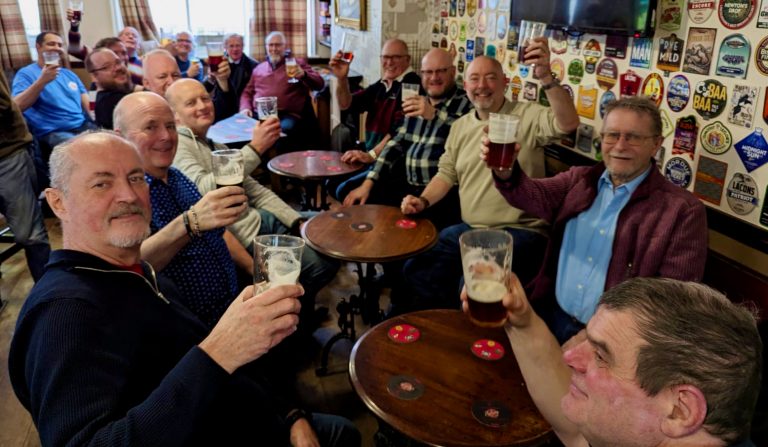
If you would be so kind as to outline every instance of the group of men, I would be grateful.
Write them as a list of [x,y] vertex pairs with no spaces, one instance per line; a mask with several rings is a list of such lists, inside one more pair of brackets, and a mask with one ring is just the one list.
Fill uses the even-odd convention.
[[[405,214],[425,214],[442,230],[435,248],[408,261],[401,271],[415,297],[392,297],[402,309],[460,306],[461,264],[457,238],[470,228],[503,228],[514,236],[515,261],[506,297],[507,333],[534,401],[565,445],[679,445],[746,446],[761,373],[761,343],[753,316],[710,289],[687,281],[701,281],[706,253],[706,218],[700,201],[662,178],[651,161],[663,142],[658,109],[646,98],[625,98],[607,107],[601,134],[604,162],[592,168],[576,168],[545,179],[543,145],[576,128],[579,122],[572,100],[550,72],[548,40],[539,37],[528,46],[526,56],[552,107],[507,100],[504,70],[494,58],[479,56],[467,67],[463,89],[457,85],[450,53],[432,48],[421,61],[421,78],[411,69],[407,45],[393,38],[382,49],[382,79],[362,92],[351,93],[347,79],[349,67],[337,53],[331,63],[341,107],[367,112],[366,151],[349,152],[344,158],[371,164],[370,171],[338,189],[344,206],[376,202],[399,206]],[[252,286],[240,291],[236,271],[252,269],[252,240],[258,234],[298,233],[304,217],[247,175],[242,187],[215,188],[209,152],[221,147],[205,138],[219,111],[231,111],[234,98],[241,112],[252,111],[253,97],[285,92],[285,36],[273,32],[266,40],[269,58],[246,73],[255,62],[242,55],[242,39],[227,40],[227,47],[240,61],[223,62],[209,83],[183,77],[177,57],[163,49],[151,51],[142,59],[144,92],[135,92],[118,42],[108,41],[86,55],[86,66],[100,89],[114,89],[113,132],[84,133],[55,146],[46,198],[62,225],[65,248],[54,252],[20,313],[8,361],[16,395],[32,414],[44,444],[120,441],[132,444],[193,444],[263,442],[273,445],[358,445],[360,436],[347,420],[329,415],[309,415],[268,382],[263,373],[263,356],[311,319],[315,293],[335,276],[338,264],[306,248],[299,286],[281,286],[254,297]],[[258,123],[242,151],[249,174],[284,130],[302,128],[305,96],[289,92],[283,115]],[[521,120],[515,160],[510,169],[487,168],[487,128],[490,113],[516,114]],[[28,92],[15,102],[22,112],[35,102],[31,95],[58,77],[39,60],[37,79],[28,75]],[[298,77],[305,90],[320,85],[312,69],[301,62]],[[401,84],[419,82],[422,94],[400,102]],[[44,33],[39,48],[62,48],[61,37]],[[69,96],[84,93],[76,82]],[[20,130],[19,145],[29,140]]]

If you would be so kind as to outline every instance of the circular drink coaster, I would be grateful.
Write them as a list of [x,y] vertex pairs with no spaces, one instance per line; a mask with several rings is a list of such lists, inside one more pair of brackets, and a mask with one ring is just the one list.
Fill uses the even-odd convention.
[[388,332],[388,337],[396,343],[411,343],[417,341],[420,337],[420,331],[415,327],[411,325],[407,324],[400,324],[391,327]]
[[365,222],[358,222],[356,223],[352,223],[350,226],[352,230],[360,232],[365,232],[370,231],[373,229],[373,225],[369,223]]
[[295,166],[295,164],[290,162],[280,162],[282,163],[278,163],[278,167],[285,168],[290,168]]
[[332,217],[336,219],[340,219],[345,218],[350,216],[347,213],[340,211],[332,214]]
[[343,169],[339,166],[332,165],[326,167],[326,170],[333,172],[338,172],[342,170]]
[[412,229],[416,227],[417,225],[416,221],[409,219],[399,219],[396,223],[396,224],[399,228],[408,229]]
[[479,400],[472,403],[472,413],[477,421],[486,426],[497,428],[501,427],[509,423],[511,419],[510,410],[502,403],[498,401],[489,401]]
[[313,151],[305,151],[301,153],[303,154],[302,155],[306,157],[314,157],[318,155]]
[[484,360],[500,360],[505,354],[505,350],[501,343],[487,339],[482,339],[475,341],[472,345],[471,350],[475,356]]
[[325,161],[329,161],[333,160],[333,157],[329,155],[324,155],[318,158],[321,158],[319,159]]
[[417,379],[413,377],[405,375],[398,375],[390,378],[387,387],[388,392],[395,397],[405,400],[415,400],[422,396],[424,392],[424,385]]

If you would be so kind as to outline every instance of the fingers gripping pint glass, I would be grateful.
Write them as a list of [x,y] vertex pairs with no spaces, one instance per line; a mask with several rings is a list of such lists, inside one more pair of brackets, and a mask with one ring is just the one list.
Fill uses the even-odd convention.
[[504,296],[507,292],[505,278],[511,270],[513,240],[511,235],[502,230],[479,229],[465,232],[459,238],[464,277],[468,295],[469,317],[472,322],[480,326],[493,327],[503,325],[506,319],[506,310],[502,302]]

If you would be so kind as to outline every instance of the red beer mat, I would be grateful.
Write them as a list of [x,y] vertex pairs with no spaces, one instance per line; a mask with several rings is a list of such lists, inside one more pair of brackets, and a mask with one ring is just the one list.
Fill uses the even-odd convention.
[[337,172],[341,171],[343,169],[339,166],[327,166],[326,168],[328,171]]
[[325,161],[329,161],[333,160],[333,157],[329,155],[324,155],[318,158],[322,159],[321,160]]
[[313,151],[305,151],[301,153],[303,154],[302,155],[306,157],[314,157],[318,155]]
[[282,168],[290,168],[295,166],[295,164],[290,162],[280,162],[282,163],[278,163],[278,166]]
[[484,360],[498,360],[504,357],[505,351],[501,343],[488,339],[481,339],[474,342],[471,348],[471,350],[475,356]]
[[417,225],[416,221],[409,219],[401,219],[396,222],[396,224],[399,228],[408,229],[412,229],[416,227]]
[[420,331],[415,327],[411,325],[407,324],[400,324],[391,327],[388,332],[388,337],[393,341],[397,343],[411,343],[417,341],[420,337]]

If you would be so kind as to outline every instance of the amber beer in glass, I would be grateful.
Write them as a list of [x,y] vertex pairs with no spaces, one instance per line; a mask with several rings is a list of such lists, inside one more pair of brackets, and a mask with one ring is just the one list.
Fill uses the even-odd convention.
[[507,313],[502,301],[504,296],[507,292],[506,283],[506,277],[511,270],[512,250],[513,237],[503,230],[477,229],[468,231],[462,234],[459,239],[464,277],[468,296],[469,318],[476,325],[488,327],[494,327],[504,325]]
[[82,21],[83,4],[83,0],[69,0],[69,7],[73,12],[73,21],[78,22]]
[[289,78],[287,83],[296,83],[300,81],[296,77],[298,74],[298,64],[295,58],[291,57],[287,57],[285,61],[286,74]]
[[243,186],[244,172],[244,160],[243,155],[240,150],[232,149],[227,149],[223,150],[217,150],[212,152],[212,170],[217,188],[228,186]]
[[208,53],[208,62],[211,72],[217,72],[219,64],[222,62],[224,54],[223,42],[208,42],[206,45]]
[[546,23],[522,20],[520,26],[520,30],[518,36],[518,63],[523,64],[525,59],[525,52],[529,43],[530,39],[543,36],[545,35],[546,27]]
[[349,33],[344,33],[342,37],[341,49],[342,55],[341,60],[347,63],[351,63],[354,57],[354,52],[357,40],[357,36]]
[[498,169],[511,169],[515,155],[515,151],[516,135],[519,124],[519,117],[511,115],[491,113],[489,120],[489,150],[487,158],[487,162],[488,166]]

